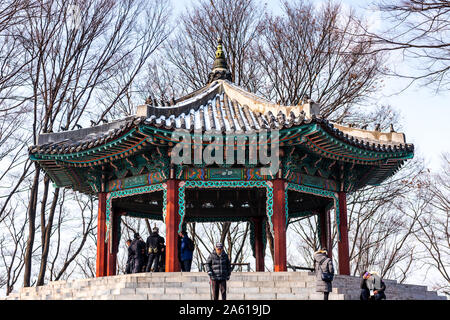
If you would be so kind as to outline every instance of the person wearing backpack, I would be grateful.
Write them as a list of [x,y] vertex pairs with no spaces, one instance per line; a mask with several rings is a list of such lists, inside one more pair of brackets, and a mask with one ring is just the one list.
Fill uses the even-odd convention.
[[322,248],[322,249],[314,253],[314,258],[316,278],[316,292],[324,292],[324,300],[328,300],[329,293],[332,291],[332,283],[334,275],[334,269],[332,259],[328,257],[326,248]]
[[159,229],[155,223],[154,229],[153,227],[152,232],[147,239],[146,244],[147,251],[148,255],[148,260],[146,268],[146,272],[159,272],[160,264],[160,258],[163,253],[164,249],[163,250],[165,243],[164,238],[159,235]]
[[191,268],[193,253],[193,252],[195,248],[194,242],[189,238],[186,231],[183,231],[179,234],[181,238],[180,252],[181,266],[182,271],[189,272],[190,272]]

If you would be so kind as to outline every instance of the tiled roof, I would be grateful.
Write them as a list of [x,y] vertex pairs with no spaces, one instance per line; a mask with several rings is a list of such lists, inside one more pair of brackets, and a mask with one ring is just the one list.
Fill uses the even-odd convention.
[[312,112],[310,104],[299,106],[280,106],[246,92],[227,81],[221,80],[213,83],[180,100],[174,106],[141,106],[145,111],[147,115],[134,116],[103,125],[84,129],[40,135],[38,146],[30,147],[30,153],[55,154],[68,154],[93,148],[114,140],[142,124],[169,130],[181,129],[191,131],[201,130],[202,132],[241,133],[247,134],[265,130],[280,130],[304,124],[316,123],[322,126],[328,133],[344,142],[362,149],[382,152],[403,151],[414,151],[414,145],[405,143],[364,138],[338,130],[332,122],[318,117]]

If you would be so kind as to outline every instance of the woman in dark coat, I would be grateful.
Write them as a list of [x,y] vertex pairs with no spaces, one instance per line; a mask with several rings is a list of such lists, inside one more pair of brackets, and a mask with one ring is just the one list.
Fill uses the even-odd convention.
[[328,300],[329,293],[332,291],[332,281],[324,281],[322,278],[322,274],[325,273],[332,275],[334,274],[334,269],[332,259],[327,256],[327,250],[325,249],[314,252],[314,257],[316,277],[316,292],[324,292],[324,300]]

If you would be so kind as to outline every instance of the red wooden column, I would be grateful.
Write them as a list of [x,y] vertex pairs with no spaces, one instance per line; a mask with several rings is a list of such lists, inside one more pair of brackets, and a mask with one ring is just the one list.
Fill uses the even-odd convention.
[[328,247],[328,237],[327,218],[327,210],[324,208],[320,209],[318,216],[320,232],[320,244],[321,248],[327,248],[328,251],[330,251]]
[[96,277],[101,277],[106,276],[107,272],[107,245],[105,241],[106,239],[106,199],[107,193],[101,192],[98,195],[98,211],[97,234],[97,247],[96,270]]
[[110,234],[111,238],[108,243],[107,252],[107,276],[111,276],[116,275],[117,269],[117,260],[118,244],[119,234],[120,230],[118,230],[118,225],[120,217],[120,213],[116,210],[112,210],[110,220],[111,218],[111,227],[112,229]]
[[255,253],[256,265],[255,267],[257,272],[263,272],[264,270],[264,253],[263,232],[263,228],[262,219],[263,218],[260,217],[256,218],[252,218],[252,220],[254,225],[255,239],[254,238],[255,246]]
[[327,241],[328,257],[332,259],[333,253],[333,242],[331,230],[331,225],[330,210],[327,210],[326,213],[327,231]]
[[273,180],[273,210],[272,221],[274,233],[274,271],[276,272],[287,271],[286,246],[286,228],[285,205],[285,184],[284,180],[278,178],[278,179]]
[[341,237],[339,242],[338,240],[338,252],[339,270],[339,274],[346,275],[350,275],[349,251],[348,236],[347,214],[346,193],[344,192],[338,192],[339,210],[339,229]]
[[180,221],[178,199],[178,180],[172,179],[167,180],[167,201],[165,222],[166,224],[166,259],[165,272],[177,272],[181,271],[181,270],[178,258],[178,229]]
[[318,219],[319,217],[320,233],[320,242],[321,248],[326,248],[328,252],[328,257],[332,258],[332,245],[331,232],[330,215],[330,211],[325,208],[324,208],[319,211]]

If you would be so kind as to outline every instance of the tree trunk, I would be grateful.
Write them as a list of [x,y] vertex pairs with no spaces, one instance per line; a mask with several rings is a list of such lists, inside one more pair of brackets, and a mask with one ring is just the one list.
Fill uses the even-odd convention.
[[42,254],[39,274],[37,282],[37,286],[41,286],[44,285],[45,273],[46,272],[48,255],[49,251],[51,234],[54,217],[55,212],[59,194],[59,188],[56,188],[54,194],[49,214],[48,222],[44,229],[45,233],[44,233],[42,246],[43,248]]
[[50,180],[48,176],[46,174],[44,177],[44,190],[42,198],[40,214],[41,226],[41,235],[42,251],[44,251],[45,233],[46,220],[45,219],[45,212],[47,203],[49,187]]
[[37,199],[39,184],[40,169],[36,163],[35,165],[35,174],[33,184],[31,189],[28,210],[27,214],[29,222],[28,220],[29,231],[24,260],[24,282],[23,287],[30,287],[31,272],[32,266],[32,256],[35,234],[35,223],[36,213]]
[[223,245],[224,244],[225,238],[229,230],[231,223],[229,222],[223,222],[222,225],[222,231],[220,239],[220,241]]

